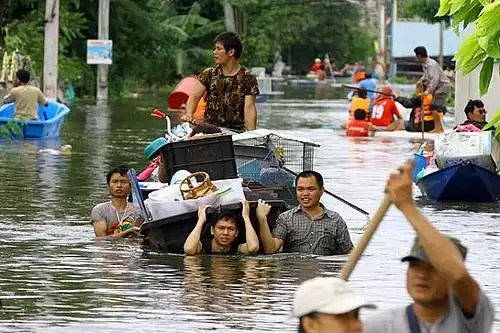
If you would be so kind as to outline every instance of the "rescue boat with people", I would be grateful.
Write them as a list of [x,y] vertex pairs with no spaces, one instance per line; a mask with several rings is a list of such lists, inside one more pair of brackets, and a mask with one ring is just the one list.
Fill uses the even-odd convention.
[[[494,138],[491,131],[485,132],[472,132],[442,134],[436,138],[434,144],[429,142],[424,143],[418,153],[414,155],[414,162],[413,179],[423,195],[429,199],[437,201],[478,202],[500,202],[500,143],[499,138]],[[430,149],[426,148],[430,145]]]
[[[14,118],[15,103],[4,104],[0,108],[0,126],[6,126],[6,128],[10,128],[11,135],[15,138],[24,138],[28,139],[33,138],[55,138],[59,137],[62,126],[64,122],[65,116],[69,114],[70,110],[66,105],[53,101],[49,101],[48,106],[44,107],[38,103],[38,116],[40,120],[24,120]],[[13,123],[17,128],[12,128]]]

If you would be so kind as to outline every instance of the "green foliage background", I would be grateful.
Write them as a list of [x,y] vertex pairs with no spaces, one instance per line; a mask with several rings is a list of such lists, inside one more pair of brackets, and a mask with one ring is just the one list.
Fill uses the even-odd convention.
[[[127,92],[168,87],[184,76],[195,73],[212,64],[213,37],[224,30],[224,12],[220,0],[110,0],[110,37],[113,41],[113,63],[110,67],[110,90],[113,95],[121,95]],[[275,51],[280,52],[284,60],[291,63],[296,73],[307,73],[315,56],[327,54],[340,67],[345,63],[373,56],[373,36],[369,30],[360,26],[361,18],[360,8],[343,0],[309,0],[295,1],[273,0],[232,0],[233,7],[244,16],[243,32],[244,48],[242,63],[247,66],[272,67]],[[59,77],[74,84],[79,96],[87,95],[94,96],[96,68],[86,64],[86,39],[97,39],[98,0],[60,0],[60,34]],[[5,50],[11,52],[17,49],[22,53],[31,57],[36,76],[42,78],[45,0],[12,0],[0,2],[0,24],[1,28],[0,45]]]

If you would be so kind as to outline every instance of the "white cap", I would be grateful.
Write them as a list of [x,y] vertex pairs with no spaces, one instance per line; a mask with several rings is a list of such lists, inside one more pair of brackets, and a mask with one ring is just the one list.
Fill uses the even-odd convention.
[[355,294],[346,282],[342,279],[330,277],[318,277],[313,279],[308,280],[301,284],[296,292],[293,307],[293,316],[300,317],[315,312],[338,315],[346,313],[359,308],[376,308],[376,306],[367,302],[361,297]]

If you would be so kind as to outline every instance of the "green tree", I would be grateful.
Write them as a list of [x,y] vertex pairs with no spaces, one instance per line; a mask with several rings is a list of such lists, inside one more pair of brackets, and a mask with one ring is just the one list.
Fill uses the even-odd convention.
[[232,4],[245,13],[245,27],[243,35],[245,50],[242,61],[249,66],[271,67],[275,52],[289,50],[293,61],[294,67],[303,72],[309,69],[311,61],[319,54],[328,53],[336,62],[352,61],[356,59],[362,59],[371,54],[373,39],[369,32],[360,27],[360,7],[346,1],[319,0],[312,2],[304,1],[292,2],[265,0],[233,0]]
[[[43,68],[44,28],[44,7],[43,2],[40,7],[35,6],[35,1],[25,0],[25,7],[18,7],[15,11],[21,12],[26,11],[22,18],[13,19],[7,24],[3,30],[5,37],[5,49],[9,51],[19,50],[20,54],[29,55],[31,59],[35,75],[41,76]],[[80,2],[77,0],[62,0],[60,4],[60,40],[59,75],[62,80],[76,81],[84,69],[82,61],[77,56],[72,53],[71,46],[74,41],[84,38],[85,26],[87,22],[82,13],[77,12]]]
[[432,23],[438,23],[443,21],[449,26],[450,20],[450,16],[443,16],[437,17],[436,14],[438,12],[440,3],[439,0],[407,0],[403,5],[401,9],[401,15],[406,18],[410,18],[417,17],[427,22]]
[[462,69],[465,75],[470,73],[482,63],[483,65],[480,75],[480,91],[481,95],[487,94],[490,84],[494,67],[494,63],[500,59],[500,24],[498,24],[500,17],[500,0],[442,0],[436,17],[448,16],[452,16],[452,26],[458,32],[461,25],[464,30],[471,23],[475,23],[475,31],[467,36],[461,45],[455,57],[457,69]]

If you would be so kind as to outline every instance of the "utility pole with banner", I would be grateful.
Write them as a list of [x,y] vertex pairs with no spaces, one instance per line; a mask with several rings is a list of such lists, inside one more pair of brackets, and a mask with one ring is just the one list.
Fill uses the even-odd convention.
[[112,62],[112,42],[109,38],[109,16],[110,0],[99,0],[98,34],[98,40],[87,40],[87,64],[98,64],[97,75],[97,91],[96,95],[97,99],[97,103],[106,103],[108,98],[108,67]]

